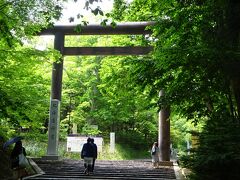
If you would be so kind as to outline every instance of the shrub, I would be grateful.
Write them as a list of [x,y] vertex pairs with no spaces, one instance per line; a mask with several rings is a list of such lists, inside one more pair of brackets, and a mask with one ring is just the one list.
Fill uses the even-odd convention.
[[217,180],[236,179],[240,179],[239,168],[240,170],[240,125],[238,120],[231,118],[227,115],[220,112],[216,115],[213,115],[208,121],[199,137],[199,147],[192,152],[191,156],[187,157],[182,157],[181,160],[185,166],[191,169],[193,173],[191,177],[192,179],[201,180],[212,180],[219,179]]

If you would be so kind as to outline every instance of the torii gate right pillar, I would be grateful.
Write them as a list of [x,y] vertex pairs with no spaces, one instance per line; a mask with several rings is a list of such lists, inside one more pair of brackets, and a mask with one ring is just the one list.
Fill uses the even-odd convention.
[[[163,106],[160,111],[159,114],[159,132],[158,137],[160,152],[160,161],[170,161],[170,122],[169,118],[170,114],[170,110],[169,106]],[[159,97],[163,97],[164,95],[164,90],[161,90],[159,94]]]

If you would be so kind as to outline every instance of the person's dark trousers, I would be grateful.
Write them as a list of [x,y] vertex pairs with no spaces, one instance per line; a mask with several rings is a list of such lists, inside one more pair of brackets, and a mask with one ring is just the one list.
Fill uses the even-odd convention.
[[97,159],[93,158],[93,162],[91,170],[92,173],[94,171],[95,161]]
[[89,172],[92,172],[92,165],[88,165],[85,163],[84,162],[85,171],[84,169],[84,174],[89,174]]
[[88,172],[93,172],[92,167],[92,165],[88,165],[87,169],[88,167]]
[[85,162],[84,165],[84,169],[85,167],[84,172],[85,175],[87,172],[87,166]]

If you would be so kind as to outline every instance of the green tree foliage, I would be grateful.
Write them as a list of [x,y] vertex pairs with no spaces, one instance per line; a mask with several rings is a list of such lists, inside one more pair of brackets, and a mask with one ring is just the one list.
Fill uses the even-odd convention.
[[[48,54],[54,54],[53,50],[51,53],[47,51],[45,52],[32,49],[18,47],[11,51],[10,50],[2,54],[2,61],[0,62],[1,72],[0,80],[1,104],[0,102],[1,111],[0,115],[1,121],[1,131],[12,133],[16,132],[8,130],[10,129],[15,130],[21,127],[26,128],[31,128],[42,127],[48,113],[49,100],[50,82],[51,63],[44,61],[56,58],[53,55],[52,57]],[[47,72],[48,76],[43,76],[43,72]],[[4,131],[5,127],[7,129]]]
[[50,63],[60,56],[52,50],[40,51],[28,46],[22,46],[27,43],[27,38],[39,31],[42,28],[46,27],[53,22],[54,19],[58,19],[60,17],[61,7],[61,1],[27,1],[23,0],[15,1],[2,0],[0,3],[0,22],[1,26],[0,31],[0,59],[0,96],[1,100],[0,105],[0,134],[3,136],[11,136],[16,133],[19,128],[29,128],[34,129],[34,127],[42,128],[48,111],[49,81],[49,77],[43,75],[44,71],[49,72]]
[[118,21],[122,21],[122,20],[126,14],[125,15],[125,10],[127,7],[127,3],[123,0],[115,0],[113,4],[112,18],[113,18]]
[[[112,118],[115,118],[110,121],[112,124],[112,131],[123,132],[122,137],[126,137],[125,141],[127,141],[127,137],[130,136],[128,139],[128,143],[141,142],[136,140],[141,138],[141,136],[137,135],[138,133],[142,134],[142,139],[146,138],[151,142],[156,134],[156,129],[157,125],[155,113],[156,113],[156,108],[148,105],[151,104],[151,99],[148,99],[148,93],[147,89],[143,90],[138,86],[132,83],[130,77],[132,69],[125,61],[131,61],[133,58],[110,58],[104,61],[100,72],[102,79],[102,83],[100,86],[101,93],[102,93],[109,104],[109,109],[112,114]],[[146,143],[146,140],[141,141]]]
[[0,0],[0,17],[1,27],[0,31],[1,37],[0,35],[1,44],[4,43],[5,45],[12,46],[14,41],[21,41],[27,36],[31,35],[38,31],[42,28],[47,26],[52,23],[54,19],[58,19],[60,17],[62,8],[61,1],[37,0],[20,0],[16,1],[12,0]]
[[[233,176],[235,168],[231,171],[223,171],[220,167],[225,167],[231,162],[231,167],[239,168],[238,160],[240,155],[238,145],[240,137],[234,132],[239,131],[239,105],[240,101],[239,96],[239,71],[237,67],[239,64],[239,37],[240,29],[238,23],[240,19],[240,3],[235,0],[216,0],[198,1],[194,0],[186,1],[167,0],[160,1],[152,0],[148,1],[140,0],[134,0],[125,10],[124,14],[128,14],[122,20],[127,20],[156,21],[156,24],[152,27],[154,44],[153,60],[142,63],[135,64],[133,75],[137,82],[151,87],[155,93],[161,89],[165,89],[166,95],[165,99],[160,99],[159,104],[168,103],[174,110],[174,112],[196,123],[204,121],[205,125],[200,136],[199,143],[199,148],[196,152],[192,154],[192,161],[195,165],[189,166],[195,174],[195,179],[238,179],[237,175]],[[226,136],[217,136],[217,134],[213,134],[217,129],[221,129],[220,133],[227,133]],[[228,142],[232,142],[224,144],[227,147],[222,147],[222,142]]]
[[236,122],[235,123],[236,119],[231,119],[229,114],[225,112],[226,108],[224,107],[218,111],[214,112],[206,123],[202,131],[199,135],[199,146],[193,150],[193,154],[189,157],[183,157],[182,159],[186,166],[191,168],[194,173],[190,176],[194,179],[239,179],[239,175],[238,171],[240,166],[239,159],[240,159],[239,152],[240,144],[239,131],[240,129]]

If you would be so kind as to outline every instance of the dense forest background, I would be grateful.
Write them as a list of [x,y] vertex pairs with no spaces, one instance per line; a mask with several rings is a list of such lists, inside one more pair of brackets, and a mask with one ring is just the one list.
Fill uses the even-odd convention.
[[[171,107],[171,140],[173,147],[180,152],[180,165],[190,168],[192,172],[191,179],[239,179],[240,155],[240,122],[239,118],[240,106],[239,42],[240,38],[240,2],[236,0],[147,0],[135,0],[131,1],[115,0],[112,12],[105,14],[101,10],[101,6],[91,10],[91,6],[98,0],[86,0],[86,6],[94,15],[106,18],[102,20],[102,25],[109,22],[114,26],[116,22],[135,21],[156,21],[155,25],[149,27],[154,33],[150,36],[93,36],[67,37],[65,45],[104,46],[150,45],[154,47],[153,52],[147,56],[128,56],[124,57],[116,56],[90,56],[68,57],[64,58],[64,72],[61,108],[61,121],[60,140],[64,143],[68,134],[72,132],[72,128],[76,123],[78,134],[101,135],[108,141],[109,132],[116,131],[117,143],[130,146],[129,152],[136,150],[147,151],[151,145],[157,138],[157,130],[158,112],[161,107],[166,105]],[[2,142],[18,134],[24,136],[28,152],[33,156],[40,156],[44,154],[47,140],[47,130],[49,114],[51,73],[52,63],[60,58],[60,54],[52,49],[51,42],[45,50],[37,50],[35,45],[44,41],[34,36],[40,29],[51,26],[61,15],[63,1],[12,1],[2,0],[0,4],[0,20],[1,24],[0,33],[0,134]],[[186,153],[186,143],[191,140],[191,134],[198,135],[198,146],[191,149],[190,155]],[[84,25],[86,21],[80,13],[75,20]],[[159,99],[158,94],[161,89],[165,89],[165,97]],[[45,144],[42,149],[37,148],[41,143]],[[98,129],[94,129],[92,125],[97,125]],[[75,19],[70,17],[70,22]]]

